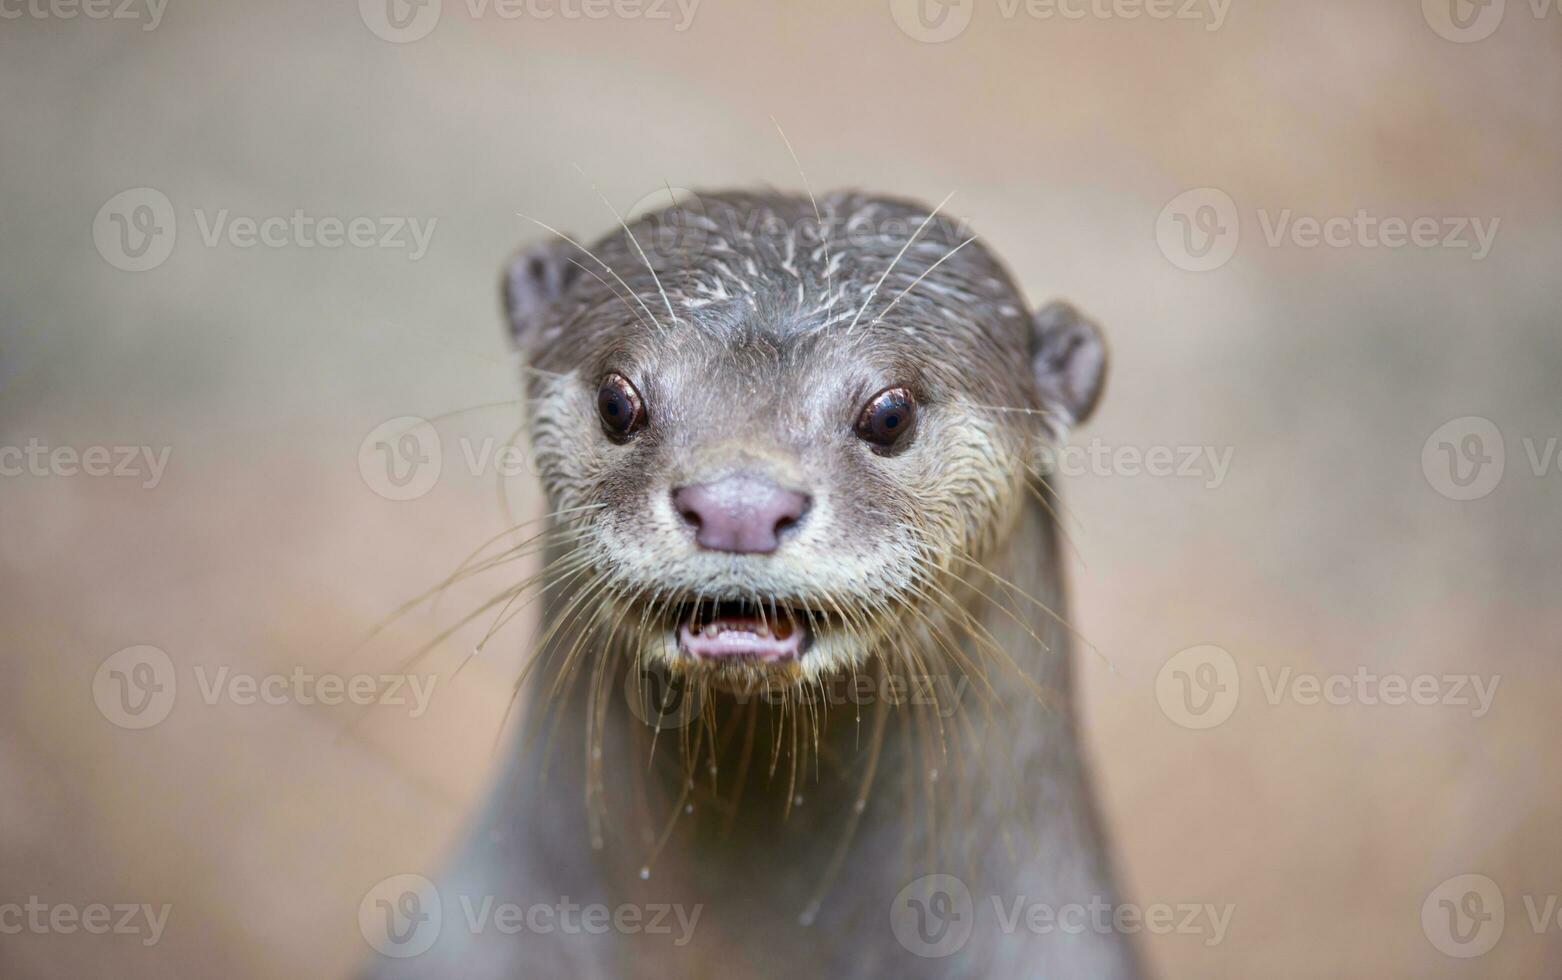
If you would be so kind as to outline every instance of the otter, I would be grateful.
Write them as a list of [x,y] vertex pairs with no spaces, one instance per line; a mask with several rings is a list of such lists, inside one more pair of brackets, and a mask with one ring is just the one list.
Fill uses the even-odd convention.
[[520,253],[501,278],[510,334],[522,357],[530,443],[551,514],[544,530],[495,560],[541,548],[546,571],[508,593],[506,605],[534,586],[543,610],[541,636],[518,697],[524,707],[493,794],[438,886],[443,925],[431,949],[377,965],[378,975],[427,977],[1140,976],[1136,950],[1111,929],[1037,928],[1026,909],[1116,904],[1112,865],[1093,801],[1073,708],[1056,489],[1048,480],[1047,451],[1091,415],[1103,387],[1107,350],[1096,326],[1064,302],[1031,311],[1001,261],[933,207],[880,195],[703,194],[619,226],[589,247],[561,233]]

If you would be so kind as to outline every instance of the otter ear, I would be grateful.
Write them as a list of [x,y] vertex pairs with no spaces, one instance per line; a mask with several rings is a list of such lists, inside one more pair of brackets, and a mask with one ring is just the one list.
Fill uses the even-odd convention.
[[524,249],[516,255],[505,271],[501,285],[502,297],[513,341],[518,347],[525,348],[532,342],[551,308],[580,274],[584,255],[577,247],[560,238],[553,239]]
[[1084,423],[1094,410],[1104,385],[1107,356],[1106,345],[1098,328],[1067,303],[1055,301],[1037,312],[1033,318],[1032,365],[1043,400],[1049,410],[1062,416],[1054,427],[1063,430]]

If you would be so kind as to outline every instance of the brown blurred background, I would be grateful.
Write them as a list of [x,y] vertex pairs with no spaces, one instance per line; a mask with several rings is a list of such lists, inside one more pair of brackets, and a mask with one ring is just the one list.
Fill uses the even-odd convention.
[[[62,465],[0,477],[0,597],[6,669],[0,684],[0,903],[172,905],[160,938],[54,930],[0,935],[0,976],[343,976],[370,953],[356,922],[364,891],[391,873],[433,872],[493,770],[495,739],[529,630],[518,623],[455,675],[487,620],[446,639],[415,670],[440,677],[428,710],[207,702],[202,678],[389,671],[496,590],[502,578],[460,588],[360,647],[367,630],[537,503],[533,484],[466,461],[512,436],[523,414],[495,300],[501,260],[540,233],[518,211],[593,238],[613,223],[591,183],[621,210],[663,187],[802,186],[771,117],[783,126],[816,189],[854,186],[951,203],[1013,267],[1034,303],[1063,295],[1101,319],[1115,349],[1109,394],[1079,445],[1230,449],[1225,478],[1086,473],[1063,480],[1074,519],[1074,620],[1115,665],[1081,658],[1086,723],[1131,902],[1234,905],[1226,936],[1143,936],[1149,959],[1163,977],[1558,976],[1562,925],[1531,920],[1561,888],[1562,474],[1535,472],[1562,420],[1562,12],[1515,0],[1462,33],[1439,0],[1201,3],[1174,17],[1007,15],[997,0],[939,8],[904,27],[910,4],[713,0],[591,20],[545,5],[513,20],[468,0],[391,11],[412,21],[398,36],[377,1],[171,4],[132,20],[72,17],[37,0],[0,22],[0,447],[167,449],[165,473],[92,477]],[[1311,675],[1470,675],[1499,690],[1484,716],[1461,704],[1271,703],[1265,688],[1282,670]],[[1470,218],[1499,228],[1490,248],[1372,247],[1356,230],[1340,248],[1266,239],[1280,217],[1356,216]],[[428,247],[309,247],[289,229],[276,247],[204,240],[225,219],[276,217],[433,221]],[[1185,728],[1157,700],[1156,676],[1176,652],[1209,643],[1231,652],[1241,693],[1226,722]],[[427,494],[388,500],[359,451],[370,430],[402,415],[434,419],[444,465]],[[1475,958],[1439,952],[1421,909],[1445,880],[1487,875],[1506,907],[1500,940]],[[140,644],[165,651],[178,685],[165,719],[139,731],[120,726],[99,665]],[[1439,476],[1434,430],[1466,416],[1489,420],[1506,448],[1502,480],[1473,501]],[[1169,202],[1198,187],[1230,196],[1241,232],[1229,262],[1195,273]],[[1231,216],[1194,208],[1188,235]]]

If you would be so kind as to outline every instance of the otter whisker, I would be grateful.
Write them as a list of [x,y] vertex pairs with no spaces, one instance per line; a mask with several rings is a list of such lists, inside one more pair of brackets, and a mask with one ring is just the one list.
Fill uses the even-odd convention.
[[561,231],[537,219],[523,213],[517,214],[564,240],[569,244],[579,249],[594,260],[618,282],[640,305],[653,324],[657,322],[654,315],[644,301],[622,278],[615,270],[588,248]]
[[1035,605],[1077,639],[1084,644],[1116,673],[1116,666],[1098,647],[1058,613],[1023,589],[979,563],[966,556],[957,554],[956,558],[975,567],[1014,593]]
[[[419,605],[436,597],[452,584],[498,565],[488,564],[483,566],[467,569],[452,575],[420,595],[404,602],[371,628],[347,656],[355,655],[392,624],[413,610]],[[543,535],[552,534],[552,530],[542,532],[529,541],[536,543],[531,547],[526,548],[506,561],[536,553],[553,544],[552,540],[539,540]]]
[[[693,779],[686,778],[681,781],[680,790],[660,836],[656,841],[649,855],[639,871],[642,880],[649,878],[656,861],[682,814],[687,800],[694,787]],[[694,734],[695,744],[691,753],[686,753],[685,759],[697,757],[700,747],[699,743],[704,738],[704,730],[700,729]]]
[[635,248],[646,268],[650,273],[667,309],[671,323],[675,325],[680,322],[676,313],[655,269],[623,216],[589,178],[577,164],[574,168],[585,178],[602,201],[613,214]]
[[568,257],[567,261],[589,275],[605,288],[629,310],[639,323],[646,325],[645,318],[632,306],[616,288],[609,284],[592,270],[572,257]]
[[885,281],[911,246],[953,196],[953,190],[940,204],[931,211],[923,222],[909,238],[873,287],[867,298],[857,312],[846,331],[848,335],[854,330],[857,323],[870,304]]
[[805,190],[808,195],[822,237],[827,285],[827,295],[831,299],[826,309],[833,308],[835,300],[833,281],[833,273],[830,262],[829,241],[829,229],[825,226],[816,196],[812,190],[805,172],[796,152],[777,119],[772,114],[771,119],[782,139],[797,168]]
[[1083,555],[1065,524],[1064,517],[1071,518],[1076,529],[1083,530],[1083,525],[1070,510],[1059,503],[1061,510],[1054,508],[1052,501],[1062,501],[1042,475],[1028,465],[1022,463],[1027,473],[1041,484],[1041,491],[1029,481],[1025,481],[1025,488],[1049,516],[1072,553],[1082,565],[1086,565]]
[[979,237],[973,235],[952,248],[932,264],[898,295],[875,317],[870,326],[879,324],[900,301],[942,264],[968,245],[976,241]]

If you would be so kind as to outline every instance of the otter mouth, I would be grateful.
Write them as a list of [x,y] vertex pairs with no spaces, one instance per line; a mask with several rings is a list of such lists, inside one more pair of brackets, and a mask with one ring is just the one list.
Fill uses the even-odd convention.
[[799,660],[807,651],[814,638],[809,623],[814,617],[807,612],[786,607],[743,601],[691,603],[679,611],[677,633],[678,645],[682,652],[698,660],[715,662],[750,661],[765,663],[780,663]]

